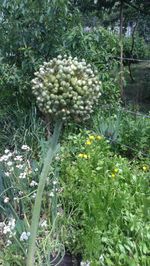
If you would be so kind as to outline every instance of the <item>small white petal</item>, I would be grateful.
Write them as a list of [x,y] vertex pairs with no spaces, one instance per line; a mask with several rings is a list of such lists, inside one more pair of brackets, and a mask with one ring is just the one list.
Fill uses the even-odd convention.
[[10,175],[10,173],[9,172],[5,172],[5,176],[9,177]]
[[5,154],[8,154],[10,151],[7,149],[5,149],[4,153],[5,151]]
[[13,163],[10,161],[8,161],[7,164],[8,166],[12,166]]
[[5,196],[4,203],[8,203],[10,199],[8,198],[10,197],[6,197]]
[[30,187],[33,187],[38,185],[38,183],[36,181],[32,180],[30,184]]

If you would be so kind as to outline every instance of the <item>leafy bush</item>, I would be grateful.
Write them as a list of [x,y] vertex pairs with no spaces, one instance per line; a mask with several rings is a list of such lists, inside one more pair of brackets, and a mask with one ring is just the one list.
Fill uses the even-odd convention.
[[120,144],[118,143],[117,145],[120,150],[124,154],[129,157],[149,157],[150,155],[150,119],[140,116],[135,116],[128,114],[124,114],[122,118],[121,124],[120,127]]
[[127,111],[122,108],[112,109],[112,106],[104,109],[106,110],[98,111],[94,119],[94,122],[96,131],[103,135],[110,140],[115,151],[126,157],[130,158],[134,158],[149,157],[150,155],[150,118],[145,116],[144,114],[138,115],[131,111],[131,113]]
[[67,140],[69,145],[63,147],[63,155],[61,165],[61,187],[63,191],[60,198],[61,209],[60,214],[62,225],[64,229],[64,241],[67,248],[72,252],[77,253],[81,252],[84,258],[91,261],[91,265],[112,265],[117,266],[138,265],[148,265],[149,261],[148,253],[149,247],[149,232],[148,214],[149,212],[147,204],[149,199],[148,192],[148,185],[149,165],[144,168],[141,166],[130,165],[128,161],[120,156],[116,155],[110,151],[110,146],[103,136],[82,132],[77,136],[69,136]]
[[130,57],[132,56],[133,58],[138,59],[148,59],[150,56],[150,51],[149,46],[142,37],[140,37],[137,35],[135,35],[134,41],[134,45],[132,53],[132,55],[131,56],[132,43],[133,42],[131,37],[124,37],[123,42],[124,48],[123,46],[124,52],[124,57]]
[[63,37],[63,47],[61,44],[58,48],[58,53],[65,54],[65,53],[70,54],[73,56],[76,56],[81,59],[85,57],[87,62],[96,66],[99,71],[100,80],[103,82],[103,91],[102,96],[100,100],[103,104],[108,103],[113,103],[119,102],[120,98],[120,92],[118,84],[118,75],[116,75],[116,69],[118,73],[118,62],[114,58],[117,54],[119,49],[118,38],[111,32],[101,27],[89,28],[89,29],[80,25],[69,29]]
[[2,36],[0,46],[0,55],[1,59],[0,72],[2,78],[0,82],[1,83],[1,91],[0,96],[4,94],[9,96],[9,103],[11,106],[11,99],[16,100],[16,95],[21,106],[27,105],[31,103],[32,99],[30,87],[30,80],[32,79],[34,71],[38,68],[39,64],[46,60],[47,60],[56,55],[56,47],[61,43],[62,35],[70,25],[69,21],[70,17],[69,7],[67,1],[51,1],[51,3],[47,0],[41,3],[40,2],[36,3],[29,1],[22,2],[21,0],[17,1],[13,0],[11,2],[7,0],[2,0],[0,3],[0,11],[1,15],[0,26],[0,35]]

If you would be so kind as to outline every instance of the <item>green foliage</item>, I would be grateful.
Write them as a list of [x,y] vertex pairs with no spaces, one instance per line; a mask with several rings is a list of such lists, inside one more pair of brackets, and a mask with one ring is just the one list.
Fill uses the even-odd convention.
[[71,54],[75,57],[76,55],[80,59],[85,58],[88,63],[91,63],[97,66],[100,72],[100,80],[105,81],[103,86],[104,92],[101,98],[102,102],[111,101],[118,101],[119,95],[119,89],[113,79],[114,75],[110,79],[110,71],[116,67],[116,63],[112,56],[115,55],[118,44],[117,38],[114,37],[113,34],[102,28],[92,29],[91,32],[86,32],[83,27],[80,26],[81,20],[81,14],[70,1],[47,1],[35,3],[27,0],[23,3],[20,0],[11,2],[2,0],[0,4],[2,18],[0,21],[0,33],[2,37],[0,47],[2,60],[0,71],[2,74],[2,89],[0,95],[9,103],[13,101],[16,102],[16,96],[19,105],[28,106],[32,100],[30,80],[33,78],[33,73],[38,69],[40,64],[44,61],[47,61],[58,54],[65,53]]
[[[118,38],[114,33],[99,26],[101,20],[103,25],[112,25],[112,30],[118,19],[118,1],[83,1],[51,0],[42,1],[0,0],[0,34],[1,38],[0,47],[0,108],[0,146],[1,150],[0,165],[0,264],[8,266],[25,264],[25,258],[28,245],[31,218],[40,174],[49,143],[45,139],[50,132],[45,131],[48,125],[39,118],[35,108],[29,108],[30,103],[35,101],[31,95],[31,80],[35,71],[37,71],[43,62],[47,62],[59,54],[76,57],[99,69],[99,78],[103,85],[100,103],[114,105],[120,101],[120,94],[118,84],[118,62],[114,58],[121,54]],[[149,203],[149,182],[150,166],[149,162],[150,150],[150,120],[122,112],[122,109],[112,110],[97,110],[96,119],[94,116],[94,125],[85,124],[97,133],[82,131],[77,135],[66,133],[62,145],[62,157],[57,156],[46,178],[46,186],[44,191],[37,241],[37,251],[35,257],[35,265],[49,265],[51,253],[63,257],[65,251],[63,247],[75,254],[82,253],[84,259],[90,261],[92,266],[100,265],[125,266],[150,265],[149,252],[150,248]],[[148,32],[149,16],[143,17],[141,12],[134,43],[133,58],[148,59],[150,54],[149,48],[145,41],[149,41]],[[137,11],[129,4],[134,4],[138,7],[138,11],[148,13],[146,1],[141,5],[141,0],[127,1],[129,5],[124,6],[124,27],[137,19]],[[124,37],[124,56],[130,56],[132,44],[131,38]],[[94,25],[95,13],[98,20],[95,27],[87,27],[82,25]],[[73,128],[74,132],[80,132],[78,128]],[[82,106],[77,104],[77,111]],[[141,72],[147,78],[147,73]],[[130,163],[127,158],[133,159]],[[112,12],[109,17],[108,10]],[[59,169],[61,173],[59,180]],[[60,82],[64,81],[60,77]]]
[[63,47],[60,47],[61,51],[67,52],[66,51],[70,52],[73,56],[77,56],[80,58],[86,58],[86,60],[90,63],[94,63],[100,71],[101,70],[107,71],[113,68],[113,64],[115,64],[115,59],[113,62],[112,57],[112,55],[115,55],[117,51],[118,43],[116,36],[111,32],[101,27],[84,27],[81,25],[79,25],[73,28],[71,28],[69,32],[68,30],[66,33],[63,37]]
[[[7,265],[12,265],[13,261],[18,258],[18,265],[23,264],[24,266],[26,255],[26,250],[28,247],[28,243],[30,235],[30,226],[32,214],[31,210],[33,207],[40,178],[39,178],[44,159],[45,159],[45,144],[47,148],[50,142],[44,143],[41,140],[41,143],[38,155],[39,160],[35,159],[34,152],[26,145],[22,145],[19,150],[15,149],[10,149],[12,150],[5,149],[4,154],[0,156],[0,169],[1,167],[0,180],[1,184],[0,191],[0,207],[1,213],[0,217],[1,221],[1,240],[0,245],[2,252],[2,261],[9,264]],[[56,196],[58,189],[58,173],[57,162],[55,162],[54,168],[52,167],[49,171],[46,177],[46,188],[42,198],[43,200],[41,213],[38,230],[36,259],[35,261],[35,265],[42,265],[42,259],[46,264],[44,265],[49,265],[50,261],[50,255],[56,251],[60,257],[64,255],[64,248],[60,241],[60,235],[59,237],[60,228],[57,222],[57,200]],[[44,151],[44,157],[42,156]],[[43,253],[45,254],[43,259]]]
[[124,37],[123,42],[124,57],[128,57],[127,58],[132,56],[133,58],[138,59],[144,59],[148,60],[150,57],[150,51],[149,46],[144,40],[144,39],[137,34],[136,34],[134,38],[134,44],[133,48],[132,55],[131,55],[132,43],[133,41],[131,37]]
[[146,157],[150,156],[150,119],[148,118],[130,115],[124,114],[120,125],[120,144],[118,144],[118,146],[120,150],[124,154],[129,157],[137,157],[146,156]]
[[[111,145],[100,135],[94,134],[88,131],[83,131],[79,134],[66,136],[62,144],[61,160],[58,155],[50,172],[47,181],[43,199],[40,223],[47,222],[47,227],[39,226],[39,232],[38,251],[35,258],[40,261],[41,255],[44,253],[45,258],[48,262],[49,254],[55,250],[57,254],[63,254],[63,245],[73,253],[83,252],[84,258],[90,260],[92,265],[118,265],[123,266],[140,264],[145,265],[149,264],[148,258],[149,242],[149,196],[148,187],[150,166],[148,161],[136,161],[131,164],[125,159],[113,153]],[[16,237],[19,243],[15,239],[11,238],[12,243],[6,247],[8,238],[6,234],[2,239],[1,248],[5,247],[5,252],[3,252],[3,260],[11,264],[12,252],[14,261],[18,255],[18,263],[24,263],[24,257],[22,249],[27,249],[28,241],[20,241],[22,232],[28,232],[29,225],[31,218],[31,209],[33,205],[37,184],[39,181],[39,174],[47,148],[47,143],[43,140],[37,157],[42,159],[37,161],[33,156],[35,153],[31,151],[27,152],[21,149],[14,153],[9,158],[7,150],[5,154],[8,160],[3,162],[1,177],[3,184],[1,192],[1,218],[7,226],[11,216],[16,219],[16,225],[13,232],[16,232]],[[119,123],[115,116],[112,116],[109,123],[109,119],[103,120],[106,122],[103,126],[103,133],[107,128],[107,122],[109,125],[109,130],[114,133]],[[20,162],[13,159],[21,154],[23,161]],[[116,140],[118,134],[115,134],[113,140]],[[108,113],[104,112],[105,118],[107,118]],[[6,164],[10,161],[14,164],[12,165]],[[24,166],[20,170],[17,165]],[[57,176],[60,168],[60,178]],[[8,196],[9,202],[4,202]],[[25,178],[22,177],[25,172]]]
[[113,109],[110,106],[108,110],[106,107],[104,111],[98,111],[94,119],[95,128],[97,132],[104,135],[105,137],[111,141],[113,149],[120,154],[129,158],[134,158],[149,157],[150,155],[150,119],[145,117],[144,115],[137,115],[131,112],[131,113],[121,108]]
[[[18,106],[14,105],[8,108],[8,105],[5,103],[0,111],[0,125],[1,129],[0,136],[0,140],[1,152],[2,150],[3,152],[6,147],[19,149],[23,144],[26,144],[30,146],[34,152],[34,154],[37,154],[37,149],[39,145],[40,139],[45,137],[47,133],[47,124],[42,119],[38,117],[38,114],[36,109],[33,105],[27,112],[26,107],[25,109],[21,108],[17,105]],[[13,106],[13,111],[12,109]]]
[[61,168],[61,184],[63,192],[60,198],[60,203],[62,210],[60,214],[62,223],[64,228],[64,241],[68,249],[75,253],[82,252],[85,259],[91,261],[91,265],[114,265],[123,266],[140,264],[143,265],[148,265],[149,261],[148,255],[149,245],[149,209],[147,204],[149,200],[148,191],[148,182],[149,169],[146,173],[140,166],[131,166],[126,159],[116,155],[110,151],[110,147],[106,140],[102,137],[94,134],[90,135],[90,132],[81,132],[79,135],[69,136],[67,140],[68,144],[64,146]]
[[80,25],[75,27],[74,27],[69,30],[64,34],[63,39],[63,46],[59,46],[58,52],[63,54],[67,53],[82,59],[82,58],[86,58],[86,61],[96,66],[99,71],[100,80],[102,81],[103,85],[103,91],[102,96],[100,100],[103,104],[106,103],[114,103],[119,101],[120,97],[118,82],[118,75],[116,75],[116,71],[118,71],[118,63],[114,58],[117,54],[119,47],[118,38],[111,32],[101,27],[84,27]]
[[69,25],[70,15],[68,7],[68,1],[55,0],[51,1],[47,0],[43,2],[38,1],[38,2],[27,0],[23,2],[21,0],[17,1],[13,0],[11,2],[7,0],[1,0],[0,5],[1,18],[0,21],[0,35],[2,36],[0,46],[2,61],[0,72],[2,72],[2,79],[5,84],[5,93],[11,97],[12,93],[16,96],[20,93],[22,94],[21,103],[23,105],[27,104],[32,101],[30,89],[30,81],[33,76],[34,70],[35,72],[41,62],[50,58],[56,54],[56,48],[60,43],[61,38],[66,29]]

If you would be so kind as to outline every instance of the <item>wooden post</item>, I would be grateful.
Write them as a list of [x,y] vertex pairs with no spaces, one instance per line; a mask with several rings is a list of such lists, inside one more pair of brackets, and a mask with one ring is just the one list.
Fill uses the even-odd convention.
[[120,35],[119,33],[120,37],[120,90],[121,98],[123,98],[123,82],[124,78],[123,73],[124,68],[123,67],[123,0],[120,0]]

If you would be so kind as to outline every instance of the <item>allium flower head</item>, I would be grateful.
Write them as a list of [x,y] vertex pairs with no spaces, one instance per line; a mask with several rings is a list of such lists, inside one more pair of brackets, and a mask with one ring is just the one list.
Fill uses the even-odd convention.
[[32,87],[33,93],[36,97],[37,103],[40,109],[43,113],[51,115],[51,117],[56,118],[61,118],[62,120],[66,120],[71,118],[75,119],[80,120],[88,119],[98,101],[101,94],[101,82],[100,82],[97,74],[97,70],[93,70],[90,64],[87,64],[84,59],[80,61],[76,58],[64,56],[59,55],[58,57],[46,62],[40,67],[39,71],[35,73],[35,77],[32,81],[33,86]]

